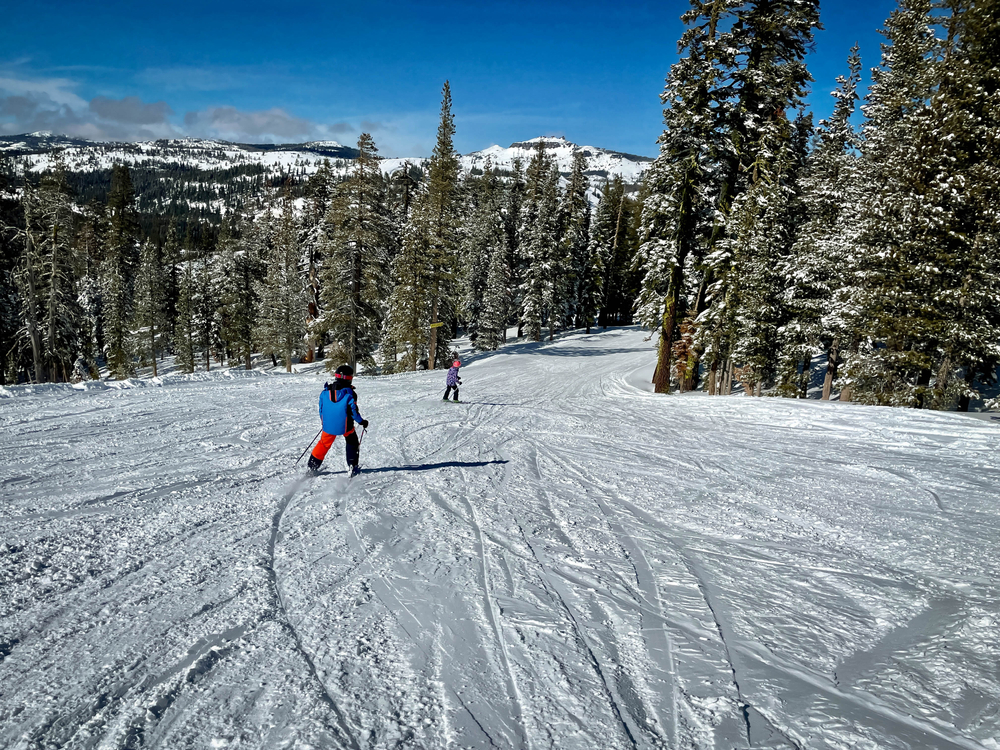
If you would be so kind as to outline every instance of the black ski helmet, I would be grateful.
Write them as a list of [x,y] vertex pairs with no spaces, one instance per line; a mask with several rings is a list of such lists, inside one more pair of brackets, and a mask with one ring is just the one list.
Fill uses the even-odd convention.
[[342,365],[337,368],[334,374],[334,378],[338,385],[345,384],[350,384],[353,378],[354,374],[353,368],[348,365]]

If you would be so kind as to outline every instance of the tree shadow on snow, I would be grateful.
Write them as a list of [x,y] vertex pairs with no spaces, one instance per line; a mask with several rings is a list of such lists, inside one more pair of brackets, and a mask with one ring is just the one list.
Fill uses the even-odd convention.
[[463,462],[459,461],[449,461],[429,464],[374,468],[365,470],[364,474],[371,474],[383,472],[402,471],[426,471],[440,468],[455,467],[466,468],[479,467],[496,464],[506,464],[508,460],[493,460],[491,461]]

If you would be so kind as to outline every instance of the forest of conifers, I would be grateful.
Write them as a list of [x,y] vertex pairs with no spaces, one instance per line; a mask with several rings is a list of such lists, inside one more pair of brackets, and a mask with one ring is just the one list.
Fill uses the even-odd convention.
[[[364,133],[347,168],[325,165],[307,178],[273,182],[248,170],[245,190],[221,217],[155,210],[156,200],[140,205],[130,169],[120,164],[103,177],[105,193],[83,184],[58,164],[0,189],[0,383],[130,376],[169,355],[185,371],[252,364],[257,356],[290,370],[294,362],[352,363],[373,374],[445,365],[453,338],[466,334],[476,350],[496,350],[516,325],[518,335],[537,341],[563,330],[641,323],[658,341],[656,391],[693,390],[807,397],[812,379],[825,373],[821,398],[967,411],[995,381],[1000,353],[1000,9],[998,0],[903,0],[883,25],[884,43],[867,95],[860,96],[862,64],[856,48],[847,52],[831,116],[815,125],[803,102],[812,81],[805,62],[820,20],[818,0],[693,0],[662,97],[665,123],[657,157],[636,193],[618,177],[590,186],[585,157],[578,155],[569,174],[560,174],[542,138],[531,159],[507,171],[492,167],[463,174],[455,151],[451,91],[445,83],[436,146],[425,168],[383,172],[374,140]],[[592,187],[602,196],[595,206],[587,198]]]

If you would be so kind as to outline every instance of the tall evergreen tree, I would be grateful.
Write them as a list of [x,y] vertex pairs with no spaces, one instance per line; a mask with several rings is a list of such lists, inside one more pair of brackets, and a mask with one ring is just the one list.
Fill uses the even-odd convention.
[[587,194],[589,183],[586,173],[587,165],[586,157],[583,152],[577,151],[574,156],[570,174],[560,207],[561,231],[561,264],[564,269],[561,288],[563,323],[567,327],[577,327],[588,324],[590,312],[591,290],[593,286],[593,269],[591,265],[589,252],[591,209]]
[[197,282],[194,258],[190,248],[186,248],[182,257],[176,319],[174,323],[174,347],[176,364],[183,373],[194,373],[196,368],[196,350],[197,328],[196,324]]
[[394,254],[397,234],[387,204],[386,186],[382,176],[377,148],[371,135],[363,133],[357,142],[358,153],[350,177],[339,185],[325,220],[325,263],[323,271],[323,314],[318,326],[332,337],[337,344],[331,348],[326,367],[331,370],[346,360],[356,369],[359,361],[372,365],[382,329],[382,300],[388,277],[387,266]]
[[130,325],[134,310],[135,282],[139,252],[139,229],[135,201],[135,195],[128,166],[114,165],[111,190],[108,201],[108,219],[103,269],[104,303],[104,327],[107,362],[112,375],[119,379],[131,376],[134,370]]
[[692,1],[692,9],[681,17],[687,28],[678,45],[682,58],[671,67],[662,96],[665,128],[658,141],[661,152],[644,177],[644,190],[637,261],[643,276],[635,314],[643,325],[660,335],[654,383],[655,392],[669,392],[672,350],[679,323],[686,313],[690,267],[702,261],[703,248],[711,232],[714,204],[720,189],[720,165],[732,158],[720,122],[728,104],[727,74],[733,68],[731,33],[718,28],[733,3]]
[[[481,350],[495,350],[499,344],[506,300],[506,285],[498,284],[503,276],[501,267],[505,259],[505,241],[501,212],[503,194],[498,174],[488,162],[481,178],[470,178],[466,193],[468,205],[465,226],[461,236],[460,251],[463,269],[463,288],[462,309],[468,335],[474,347]],[[489,284],[492,267],[493,285]],[[501,259],[497,262],[493,261],[496,256]]]
[[[305,362],[324,357],[324,339],[322,326],[317,326],[317,322],[321,315],[321,286],[320,279],[323,262],[323,249],[326,244],[326,228],[325,221],[334,193],[334,179],[329,160],[324,160],[316,172],[309,180],[306,188],[308,197],[306,202],[301,231],[303,253],[306,267],[308,302],[306,324],[309,335],[309,347],[304,358]],[[320,348],[318,353],[313,350],[316,345]]]
[[304,351],[306,297],[305,284],[299,269],[300,251],[298,240],[298,226],[294,215],[292,198],[286,188],[282,203],[282,211],[270,243],[269,254],[266,260],[267,274],[260,288],[262,314],[257,334],[260,349],[275,361],[280,358],[287,372],[292,372],[293,358]]
[[808,158],[802,182],[803,188],[802,203],[807,217],[781,270],[785,287],[782,302],[787,311],[787,320],[780,331],[783,366],[783,388],[786,395],[806,396],[813,356],[824,351],[827,356],[827,368],[822,397],[829,400],[840,363],[840,352],[850,336],[849,322],[854,316],[853,272],[857,265],[857,242],[856,219],[860,206],[857,154],[860,145],[851,123],[858,97],[857,90],[861,75],[861,61],[856,44],[848,57],[849,74],[838,78],[839,87],[833,94],[836,102],[832,117],[820,123],[814,147]]
[[147,239],[141,245],[139,266],[136,283],[134,330],[136,338],[132,348],[140,353],[140,362],[144,364],[147,360],[151,364],[153,377],[157,377],[157,356],[165,345],[165,332],[167,327],[166,312],[166,294],[165,275],[160,249],[151,240]]
[[38,189],[25,185],[23,197],[25,224],[24,237],[25,249],[18,278],[24,314],[23,319],[22,338],[30,348],[36,382],[67,380],[81,348],[80,335],[82,312],[77,301],[73,238],[74,220],[65,171],[60,161],[52,173],[44,177]]
[[231,217],[223,225],[219,240],[219,249],[223,283],[220,296],[221,334],[230,352],[230,357],[242,361],[246,370],[252,369],[253,336],[260,313],[259,289],[264,277],[264,267],[261,261],[261,242],[255,234],[260,223],[242,227],[238,219]]
[[502,213],[502,221],[505,237],[505,262],[508,280],[507,303],[504,313],[503,340],[506,341],[506,329],[511,320],[518,320],[517,337],[522,336],[522,327],[519,314],[521,303],[520,291],[525,272],[523,258],[520,251],[521,235],[521,213],[526,189],[523,163],[520,158],[514,158],[512,165],[511,174],[507,184]]
[[867,403],[919,406],[928,391],[939,333],[934,280],[923,223],[934,206],[925,199],[927,173],[923,164],[933,146],[933,136],[923,125],[923,116],[936,81],[932,57],[937,43],[933,34],[929,0],[903,0],[885,23],[881,68],[872,70],[873,82],[864,110],[867,117],[861,167],[863,198],[860,241],[865,258],[858,275],[858,318],[853,322],[854,340],[846,353],[849,396]]
[[[428,242],[430,235],[426,205],[427,193],[423,191],[417,194],[409,221],[402,231],[402,245],[391,266],[391,290],[385,336],[393,343],[391,349],[382,353],[384,371],[407,370],[416,370],[427,354],[430,308],[429,292],[426,282],[431,273]],[[396,362],[399,347],[402,349],[402,358]]]
[[425,213],[420,223],[428,233],[426,243],[429,265],[426,281],[431,315],[428,346],[429,369],[433,369],[438,365],[438,349],[445,350],[451,337],[451,326],[455,321],[455,313],[459,299],[457,244],[457,231],[459,220],[459,202],[458,193],[459,159],[452,143],[455,131],[450,84],[447,80],[442,89],[441,114],[436,143],[428,167],[427,191],[421,207]]
[[554,305],[555,301],[556,262],[558,249],[558,171],[553,160],[546,152],[544,139],[540,139],[527,169],[524,199],[521,209],[519,253],[522,259],[524,274],[520,284],[520,321],[531,341],[540,341],[544,323],[550,323],[550,337],[553,332],[551,328],[555,323]]

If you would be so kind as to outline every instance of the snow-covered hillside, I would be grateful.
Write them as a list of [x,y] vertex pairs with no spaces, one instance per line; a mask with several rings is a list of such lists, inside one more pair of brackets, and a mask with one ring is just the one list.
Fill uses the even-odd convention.
[[[334,168],[342,172],[348,167],[337,160],[353,159],[355,150],[332,141],[278,145],[253,145],[197,139],[182,139],[129,143],[99,143],[66,138],[46,133],[36,133],[22,136],[0,136],[0,155],[7,154],[18,173],[44,171],[52,166],[54,149],[59,149],[61,159],[71,172],[88,172],[111,169],[114,164],[125,164],[134,167],[178,166],[205,171],[259,165],[264,168],[264,174],[273,177],[292,171],[306,175],[313,174],[325,158],[334,160]],[[562,138],[543,137],[517,143],[506,148],[495,146],[460,157],[461,167],[465,173],[485,167],[487,160],[500,169],[511,169],[515,158],[520,158],[526,166],[538,142],[543,141],[563,173],[569,174],[574,153],[581,152],[588,158],[588,172],[595,187],[611,176],[618,175],[630,186],[636,186],[652,160],[647,157],[625,154],[591,146],[578,146]],[[383,158],[383,170],[389,174],[407,164],[424,167],[429,159],[422,157]]]
[[365,474],[347,482],[339,440],[322,475],[308,480],[294,462],[318,427],[315,408],[321,377],[237,372],[150,382],[11,388],[0,393],[0,589],[0,747],[359,748],[1000,748],[1000,592],[995,573],[1000,543],[998,423],[960,415],[779,399],[655,396],[646,389],[655,352],[638,329],[623,329],[540,344],[515,344],[463,366],[462,404],[441,403],[442,371],[359,380],[360,407],[372,425],[361,447]]
[[82,141],[44,133],[36,133],[29,136],[0,136],[0,154],[8,155],[18,172],[41,172],[51,168],[54,159],[53,150],[58,150],[60,158],[70,172],[90,172],[111,169],[116,163],[132,167],[181,166],[189,169],[216,170],[260,164],[270,176],[297,168],[311,174],[324,159],[354,159],[356,150],[332,141],[279,145],[253,145],[192,138],[126,143]]

